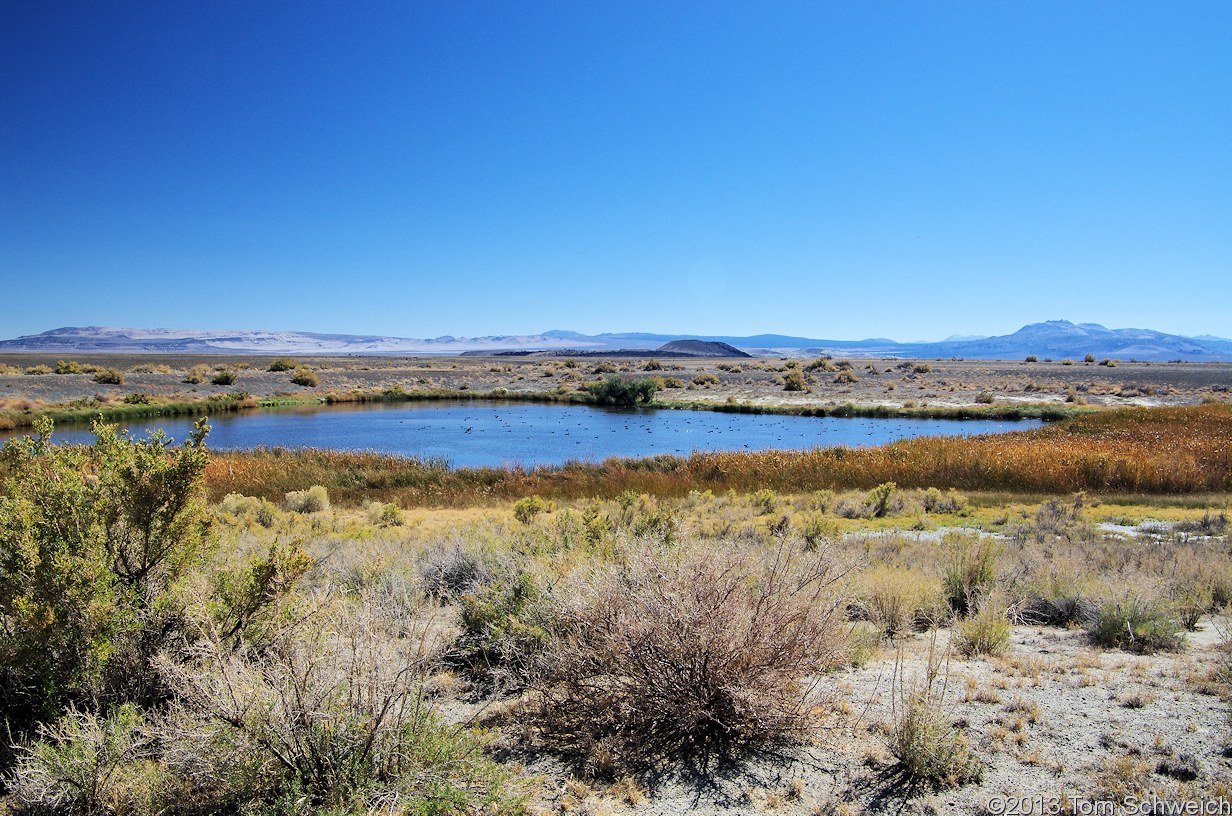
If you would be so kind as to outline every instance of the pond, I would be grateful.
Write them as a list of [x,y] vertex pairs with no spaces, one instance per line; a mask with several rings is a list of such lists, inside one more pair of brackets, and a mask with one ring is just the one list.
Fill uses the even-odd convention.
[[[495,467],[557,465],[570,461],[600,461],[608,457],[642,458],[662,454],[686,456],[696,451],[727,451],[781,449],[799,450],[833,446],[875,446],[906,438],[925,436],[963,436],[1024,430],[1043,424],[1038,420],[965,420],[811,417],[662,409],[628,409],[541,403],[476,401],[430,402],[334,406],[284,407],[211,417],[207,444],[213,449],[248,449],[260,446],[375,451],[422,458],[446,459],[452,467]],[[178,442],[188,437],[193,418],[150,418],[131,422],[128,429],[139,436],[146,429],[163,429]],[[92,442],[88,429],[57,428],[54,439],[60,442]],[[0,441],[20,434],[0,435]]]

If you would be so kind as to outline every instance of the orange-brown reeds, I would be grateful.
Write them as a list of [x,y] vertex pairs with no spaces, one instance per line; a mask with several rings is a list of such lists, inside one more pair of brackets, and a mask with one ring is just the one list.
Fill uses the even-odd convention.
[[469,505],[536,494],[551,498],[612,497],[626,491],[678,497],[694,489],[753,491],[766,486],[785,493],[824,489],[866,489],[891,480],[902,487],[1049,493],[1078,491],[1170,494],[1232,491],[1232,406],[1222,404],[1171,408],[1132,408],[1085,414],[1035,430],[975,437],[918,438],[873,448],[829,448],[804,451],[721,452],[631,460],[611,459],[601,463],[505,470],[491,468],[451,470],[443,464],[381,454],[267,449],[214,454],[206,479],[215,498],[234,492],[280,499],[286,492],[323,484],[337,502],[357,504],[363,500],[398,501],[404,505]]

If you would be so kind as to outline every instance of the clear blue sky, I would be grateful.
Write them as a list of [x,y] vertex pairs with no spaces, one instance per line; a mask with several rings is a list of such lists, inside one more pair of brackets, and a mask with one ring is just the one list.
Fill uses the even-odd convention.
[[998,334],[1050,318],[1232,336],[1232,6],[1230,2],[645,2],[424,2],[233,2],[0,0],[0,337],[69,325],[293,329],[417,337],[572,330],[743,334],[777,332],[827,338],[939,339],[949,334]]

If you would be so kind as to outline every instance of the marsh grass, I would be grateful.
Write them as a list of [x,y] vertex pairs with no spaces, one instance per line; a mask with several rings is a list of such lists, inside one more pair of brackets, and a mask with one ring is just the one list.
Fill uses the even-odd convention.
[[1152,494],[1216,493],[1232,489],[1232,405],[1160,409],[1125,409],[1082,415],[1032,431],[964,438],[916,438],[873,448],[836,447],[806,451],[779,451],[698,453],[686,458],[666,455],[640,460],[609,459],[597,464],[577,463],[532,469],[449,469],[445,463],[366,453],[265,449],[217,454],[208,476],[212,496],[235,492],[278,500],[287,492],[321,483],[339,501],[356,505],[367,499],[415,504],[462,506],[537,494],[547,499],[613,497],[625,492],[680,498],[692,490],[752,492],[763,488],[792,492],[827,489],[869,489],[892,481],[901,489],[939,487],[1046,495],[1079,491]]

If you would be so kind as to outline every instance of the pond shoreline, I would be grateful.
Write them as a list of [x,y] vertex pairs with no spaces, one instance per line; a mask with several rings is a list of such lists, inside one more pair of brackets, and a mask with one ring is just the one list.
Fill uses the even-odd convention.
[[[0,412],[0,431],[32,427],[37,418],[48,417],[58,426],[87,426],[98,418],[109,424],[151,418],[212,415],[289,407],[375,403],[403,403],[453,400],[487,402],[502,401],[586,405],[601,404],[585,392],[521,392],[495,389],[487,392],[456,390],[357,392],[300,398],[255,398],[243,392],[186,401],[151,398],[147,402],[112,404],[55,406],[21,411]],[[759,404],[738,401],[722,403],[699,401],[658,400],[644,407],[660,409],[819,417],[971,420],[1006,420],[1037,419],[1052,423],[1095,408],[1061,407],[1048,403],[975,406],[922,406],[912,407],[860,404],[850,402],[815,405]]]
[[[211,414],[210,446],[215,450],[245,451],[264,448],[319,449],[344,453],[366,451],[449,463],[450,468],[487,467],[505,468],[563,466],[573,462],[599,462],[613,457],[630,460],[649,459],[663,455],[686,456],[699,452],[729,452],[873,446],[924,436],[961,436],[1009,433],[1041,426],[1040,419],[966,419],[886,415],[858,416],[844,409],[779,412],[762,410],[673,410],[661,404],[623,406],[584,401],[504,399],[496,393],[489,398],[436,396],[432,399],[382,399],[282,402],[272,405],[257,404]],[[192,413],[164,413],[157,416],[123,416],[118,428],[138,436],[156,429],[177,440],[191,433]],[[84,424],[60,424],[54,427],[55,440],[71,444],[90,444],[92,437]],[[17,435],[21,431],[7,431],[0,438]]]
[[322,484],[333,500],[358,506],[365,501],[397,502],[401,506],[468,506],[537,495],[550,499],[579,499],[625,495],[684,496],[693,491],[748,492],[766,488],[789,493],[870,488],[891,481],[903,488],[939,488],[1012,494],[1053,495],[1079,492],[1141,496],[1227,494],[1232,488],[1232,406],[1207,405],[1177,408],[1128,408],[1085,414],[1030,430],[976,436],[918,437],[872,447],[837,446],[807,450],[728,451],[646,457],[533,468],[447,468],[440,464],[375,452],[272,449],[213,453],[207,479],[213,498],[235,492],[281,501],[285,493]]

